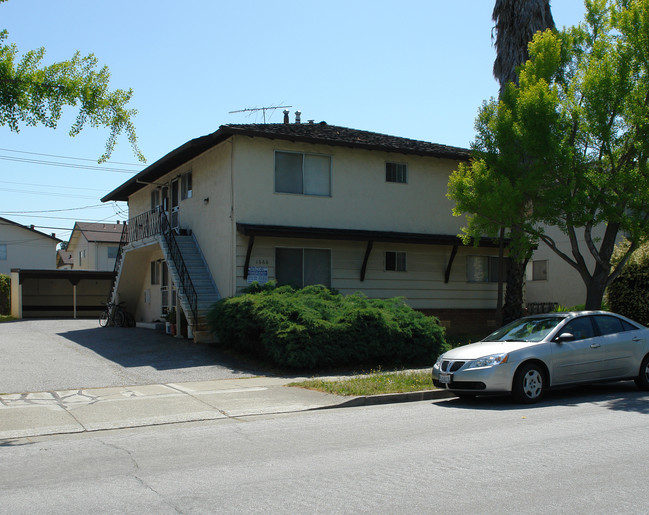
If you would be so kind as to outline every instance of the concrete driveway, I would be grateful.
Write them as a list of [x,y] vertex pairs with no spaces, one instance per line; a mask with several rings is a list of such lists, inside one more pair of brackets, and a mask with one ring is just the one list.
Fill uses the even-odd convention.
[[248,377],[256,375],[254,371],[224,355],[211,346],[173,337],[153,330],[134,328],[101,328],[96,320],[23,320],[0,324],[0,394],[48,391],[98,387],[140,385]]

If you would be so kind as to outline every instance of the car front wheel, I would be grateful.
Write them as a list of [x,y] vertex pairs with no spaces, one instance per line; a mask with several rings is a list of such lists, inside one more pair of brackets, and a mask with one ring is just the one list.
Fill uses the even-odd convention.
[[543,372],[538,365],[532,363],[523,366],[517,372],[514,378],[512,393],[515,400],[525,403],[533,403],[539,401],[542,397],[545,391],[545,377]]
[[645,391],[649,390],[649,355],[646,355],[641,364],[639,376],[634,380],[638,388]]

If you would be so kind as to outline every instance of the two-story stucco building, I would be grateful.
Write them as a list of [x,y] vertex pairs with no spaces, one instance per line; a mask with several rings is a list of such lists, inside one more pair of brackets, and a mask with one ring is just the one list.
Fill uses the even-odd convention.
[[81,270],[114,271],[115,262],[119,249],[120,242],[124,229],[124,225],[120,223],[90,222],[75,222],[66,250],[72,262],[72,269]]
[[470,153],[464,149],[318,123],[290,123],[225,125],[212,134],[196,138],[172,151],[104,197],[101,201],[129,201],[128,243],[120,250],[114,295],[143,323],[158,319],[178,301],[199,338],[203,313],[221,296],[234,296],[251,282],[273,280],[297,286],[320,283],[344,293],[360,292],[379,298],[403,296],[412,307],[437,315],[452,332],[470,332],[474,323],[483,330],[494,318],[497,290],[494,264],[498,251],[493,240],[480,241],[480,246],[464,246],[458,237],[463,219],[452,216],[452,204],[446,196],[449,175]]

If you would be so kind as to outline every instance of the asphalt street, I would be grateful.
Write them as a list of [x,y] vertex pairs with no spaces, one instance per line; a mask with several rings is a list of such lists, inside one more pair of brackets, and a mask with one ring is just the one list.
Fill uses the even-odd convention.
[[0,447],[0,513],[279,513],[330,513],[579,514],[608,513],[645,514],[649,503],[647,462],[649,458],[649,396],[628,383],[554,392],[536,406],[519,406],[504,398],[463,401],[455,398],[378,406],[223,419],[193,423],[16,440]]

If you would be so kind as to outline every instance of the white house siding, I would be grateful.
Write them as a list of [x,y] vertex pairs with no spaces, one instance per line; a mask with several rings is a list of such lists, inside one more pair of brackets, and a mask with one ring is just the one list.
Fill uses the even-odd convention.
[[[331,249],[331,287],[346,295],[359,291],[373,298],[405,297],[408,304],[417,309],[437,310],[446,309],[493,309],[496,303],[497,283],[471,283],[467,281],[466,260],[467,255],[486,255],[484,250],[470,247],[460,249],[454,259],[448,283],[443,282],[452,247],[425,245],[399,245],[388,243],[375,243],[368,262],[364,281],[359,280],[367,242],[357,242],[311,239],[277,238],[255,238],[249,266],[268,267],[268,280],[275,280],[275,249],[279,247],[322,249]],[[248,243],[248,237],[239,235],[237,249],[237,294],[249,284],[244,278],[244,268]],[[385,251],[405,251],[407,255],[407,272],[385,271]]]
[[0,259],[0,274],[10,275],[12,268],[31,269],[56,269],[56,248],[58,240],[21,226],[0,220],[0,245],[6,246],[6,259]]

